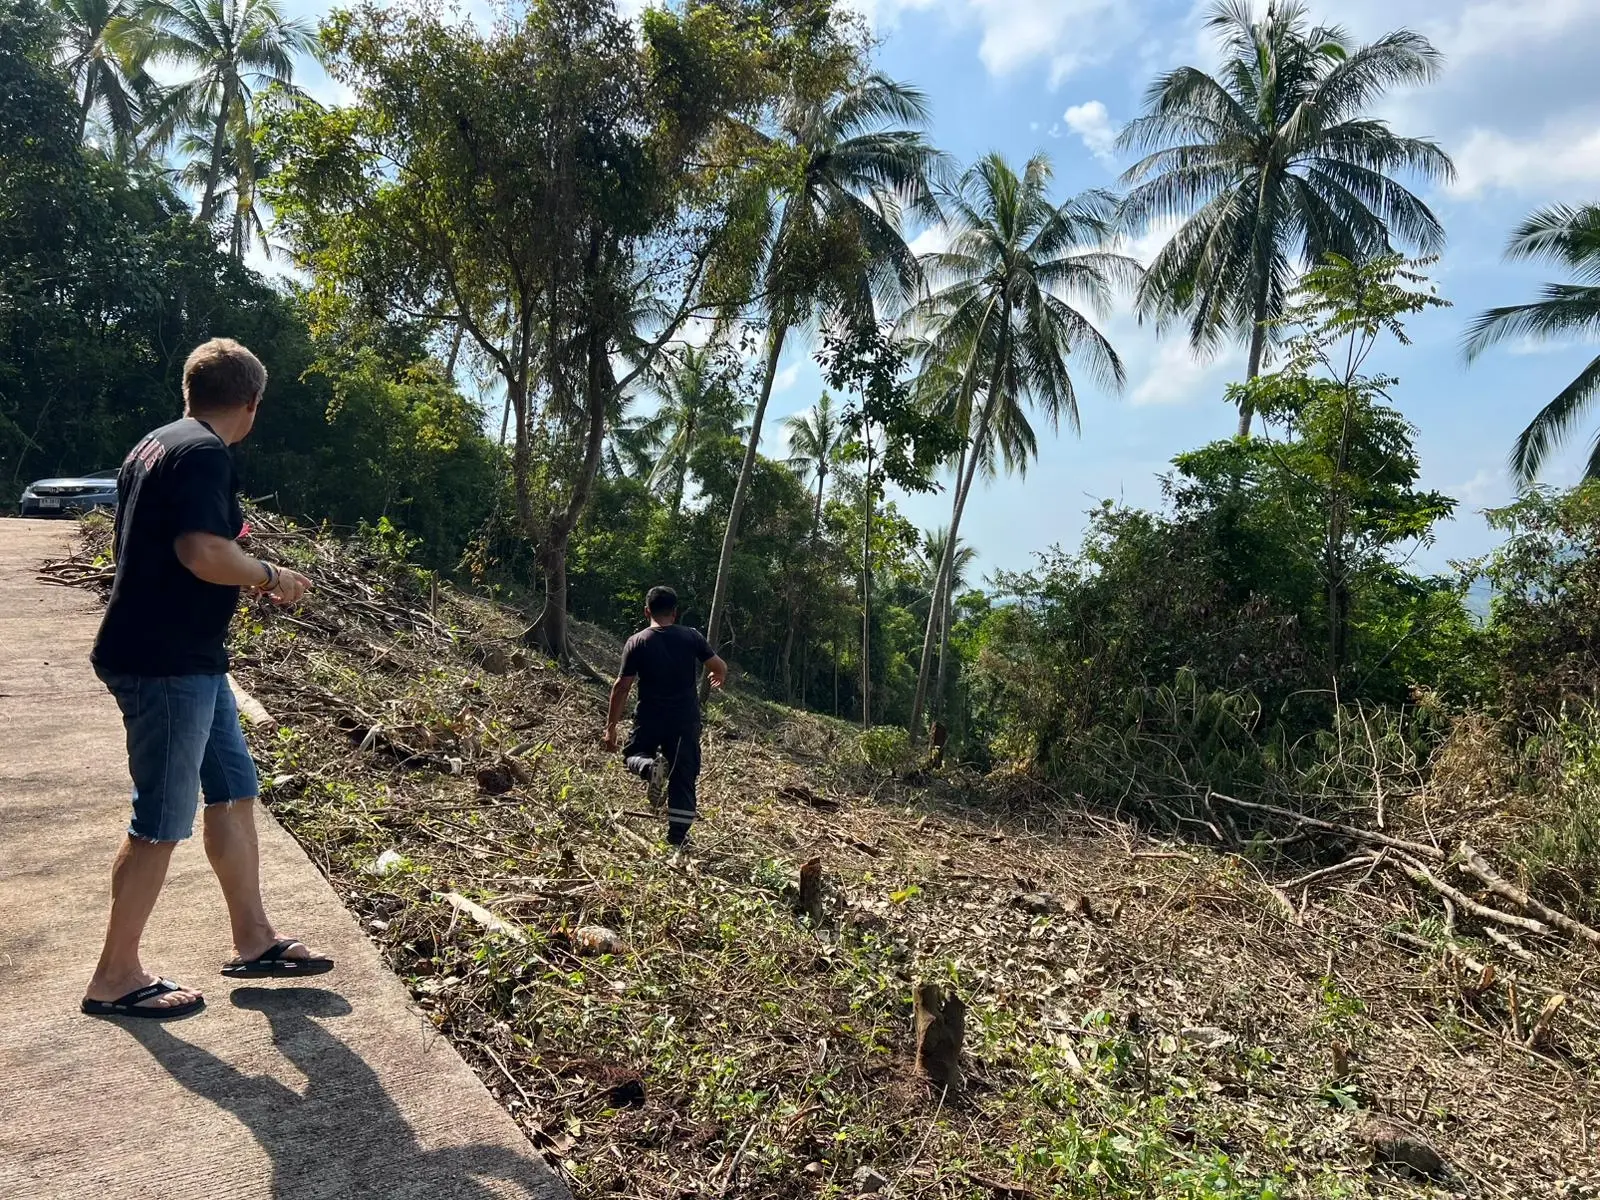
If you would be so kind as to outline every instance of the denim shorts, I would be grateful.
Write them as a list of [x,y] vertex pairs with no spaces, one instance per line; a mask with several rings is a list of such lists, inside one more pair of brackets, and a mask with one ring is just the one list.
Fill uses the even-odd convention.
[[176,842],[191,836],[200,794],[208,805],[255,797],[259,789],[257,773],[242,733],[235,701],[226,675],[137,676],[97,672],[116,700],[123,715],[130,773],[133,783],[131,837],[154,842]]

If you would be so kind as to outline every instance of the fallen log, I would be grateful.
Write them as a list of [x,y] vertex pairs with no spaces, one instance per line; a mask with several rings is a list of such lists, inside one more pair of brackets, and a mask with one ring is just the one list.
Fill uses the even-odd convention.
[[1543,904],[1528,893],[1505,880],[1469,845],[1463,842],[1460,848],[1461,859],[1457,864],[1460,869],[1478,879],[1494,894],[1512,902],[1538,919],[1600,947],[1600,932],[1589,926]]

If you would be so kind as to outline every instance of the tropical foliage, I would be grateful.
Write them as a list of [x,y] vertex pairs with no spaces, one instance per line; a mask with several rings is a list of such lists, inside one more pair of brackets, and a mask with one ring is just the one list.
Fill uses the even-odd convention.
[[[1260,374],[1276,322],[1285,310],[1296,273],[1334,253],[1353,260],[1386,253],[1397,243],[1431,255],[1443,245],[1444,231],[1428,206],[1392,176],[1405,171],[1425,180],[1448,180],[1454,171],[1449,157],[1430,140],[1398,136],[1369,112],[1389,87],[1430,81],[1440,69],[1441,56],[1422,35],[1402,29],[1359,47],[1337,26],[1315,25],[1298,0],[1271,5],[1259,20],[1248,0],[1219,0],[1206,22],[1223,47],[1224,63],[1215,74],[1184,66],[1160,76],[1148,89],[1145,113],[1121,132],[1121,147],[1150,152],[1124,173],[1123,217],[1135,227],[1182,222],[1156,256],[1138,294],[1141,310],[1157,316],[1182,315],[1195,348],[1208,350],[1227,337],[1249,341],[1248,377]],[[1249,432],[1248,403],[1240,410],[1240,433]]]
[[[1471,576],[1423,576],[1408,565],[1455,503],[1427,487],[1400,380],[1408,319],[1438,307],[1426,261],[1444,230],[1411,186],[1450,177],[1447,156],[1374,117],[1389,89],[1433,79],[1441,59],[1422,36],[1402,29],[1362,47],[1297,3],[1214,8],[1223,61],[1162,75],[1122,143],[1145,154],[1125,175],[1126,194],[1059,187],[1044,155],[1016,165],[992,153],[957,171],[932,144],[925,97],[876,69],[869,31],[831,0],[723,0],[634,11],[603,0],[530,0],[485,29],[420,6],[333,11],[314,32],[264,0],[0,0],[0,475],[10,483],[113,464],[140,432],[177,412],[182,354],[199,339],[224,332],[257,348],[273,372],[259,430],[238,455],[246,490],[299,517],[403,531],[426,564],[526,608],[527,643],[584,670],[571,617],[627,633],[651,584],[671,581],[750,691],[871,726],[945,724],[953,763],[1015,762],[1071,787],[1155,725],[1188,739],[1196,779],[1263,771],[1380,710],[1424,742],[1449,713],[1481,708],[1512,741],[1535,737],[1553,710],[1594,705],[1588,618],[1597,545],[1591,492],[1531,493],[1492,516],[1508,540],[1484,567],[1496,597],[1480,623],[1463,597]],[[1115,393],[1126,372],[1103,317],[1129,302],[1140,315],[1183,323],[1196,354],[1235,338],[1251,346],[1243,378],[1224,393],[1246,419],[1242,433],[1177,455],[1157,508],[1096,507],[1081,546],[1051,548],[1030,571],[994,574],[963,525],[984,482],[1029,469],[1058,425],[1078,432],[1083,388]],[[1539,211],[1512,238],[1511,257],[1554,261],[1569,274],[1532,301],[1483,313],[1467,336],[1471,356],[1507,338],[1562,338],[1594,332],[1600,220],[1594,205]],[[1512,462],[1525,482],[1583,419],[1600,382],[1599,358],[1532,419]],[[772,430],[782,368],[811,354],[828,390]],[[905,518],[901,496],[943,487],[949,522],[929,532]],[[315,57],[350,99],[323,107],[298,90]],[[1120,238],[1175,228],[1145,271]],[[273,281],[246,267],[254,249],[294,269]]]
[[[1513,336],[1545,341],[1567,338],[1592,338],[1600,326],[1600,203],[1580,207],[1558,206],[1537,211],[1514,231],[1507,249],[1508,258],[1552,262],[1570,270],[1575,281],[1544,285],[1539,300],[1491,309],[1478,317],[1468,332],[1466,345],[1469,358],[1475,358],[1490,346]],[[1511,455],[1512,469],[1521,484],[1535,480],[1549,453],[1570,435],[1600,389],[1600,359],[1598,355],[1535,416],[1516,442]],[[1585,468],[1586,478],[1600,477],[1600,442],[1597,438]]]

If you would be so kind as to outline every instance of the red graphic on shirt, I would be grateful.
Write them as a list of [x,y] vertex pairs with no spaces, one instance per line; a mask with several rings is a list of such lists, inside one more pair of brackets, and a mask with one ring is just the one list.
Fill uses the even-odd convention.
[[147,436],[138,443],[125,460],[125,465],[137,462],[148,472],[159,462],[166,452],[166,447],[157,439]]

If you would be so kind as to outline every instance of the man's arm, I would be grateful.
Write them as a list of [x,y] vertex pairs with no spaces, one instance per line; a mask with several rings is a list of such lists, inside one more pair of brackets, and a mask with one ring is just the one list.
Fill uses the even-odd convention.
[[293,604],[301,598],[311,584],[306,577],[290,569],[272,566],[245,553],[236,541],[207,532],[193,531],[182,534],[175,540],[174,550],[181,564],[198,578],[206,582],[226,586],[251,587],[268,592],[278,604]]
[[711,686],[719,689],[723,687],[726,680],[728,667],[726,663],[720,656],[714,654],[705,661],[705,668],[710,677]]
[[625,704],[634,682],[634,676],[622,675],[617,678],[611,689],[607,723],[604,744],[607,751],[615,751],[618,747],[617,728],[622,718]]

